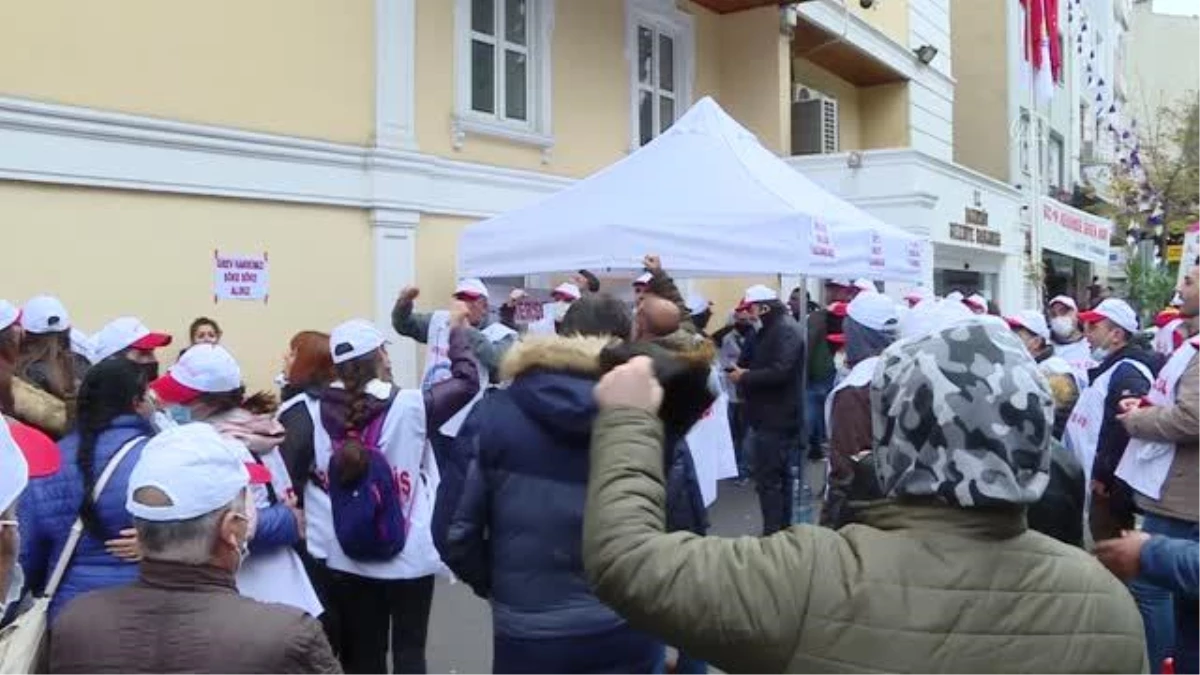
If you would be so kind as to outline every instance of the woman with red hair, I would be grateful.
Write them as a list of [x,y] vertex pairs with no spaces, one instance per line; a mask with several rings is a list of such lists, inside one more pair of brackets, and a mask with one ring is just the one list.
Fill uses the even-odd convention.
[[[320,619],[335,654],[340,652],[337,605],[329,600],[331,576],[326,564],[327,554],[325,544],[334,533],[323,530],[331,521],[329,495],[310,479],[314,468],[314,420],[319,419],[320,392],[335,379],[329,335],[318,331],[301,331],[294,336],[284,356],[282,398],[278,419],[287,432],[280,448],[300,507],[305,510],[305,542],[297,548],[313,586],[325,610]],[[314,512],[325,515],[312,516]]]

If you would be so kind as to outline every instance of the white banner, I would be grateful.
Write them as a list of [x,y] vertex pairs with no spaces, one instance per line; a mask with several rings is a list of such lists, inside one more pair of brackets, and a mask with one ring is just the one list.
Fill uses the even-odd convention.
[[260,300],[267,302],[269,295],[269,266],[267,253],[245,255],[241,254],[222,254],[218,251],[214,251],[214,301],[225,300]]
[[710,506],[717,498],[717,482],[722,479],[736,477],[738,472],[728,414],[728,398],[722,393],[686,435],[688,446],[692,454],[698,481],[705,505]]
[[1180,260],[1177,278],[1176,288],[1181,288],[1185,277],[1188,270],[1194,265],[1198,255],[1200,255],[1200,222],[1196,222],[1191,224],[1185,234],[1183,246],[1183,252]]
[[1040,230],[1040,242],[1042,247],[1075,258],[1089,262],[1100,268],[1108,268],[1112,224],[1110,220],[1084,212],[1047,197],[1040,198],[1042,213],[1042,218]]

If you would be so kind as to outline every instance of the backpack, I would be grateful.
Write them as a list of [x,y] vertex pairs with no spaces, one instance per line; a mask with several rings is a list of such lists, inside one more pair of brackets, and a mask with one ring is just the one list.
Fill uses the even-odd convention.
[[392,559],[403,549],[406,542],[408,526],[401,504],[401,488],[390,463],[379,447],[383,423],[387,415],[386,411],[376,416],[358,438],[366,452],[367,466],[361,477],[349,485],[343,484],[338,456],[349,437],[333,442],[333,457],[329,464],[328,493],[330,498],[334,533],[341,548],[352,559],[364,561],[384,561]]

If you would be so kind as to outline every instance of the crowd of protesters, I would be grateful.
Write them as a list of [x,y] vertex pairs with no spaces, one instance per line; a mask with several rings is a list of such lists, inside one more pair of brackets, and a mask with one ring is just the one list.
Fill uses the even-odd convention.
[[[897,301],[866,280],[827,282],[821,302],[756,284],[723,316],[702,296],[686,297],[652,254],[633,283],[633,305],[606,292],[586,269],[553,290],[542,320],[517,321],[523,289],[494,304],[482,281],[464,278],[450,297],[418,312],[419,289],[402,289],[391,317],[396,334],[426,346],[425,372],[414,389],[393,382],[387,334],[365,319],[297,333],[287,346],[276,391],[250,391],[215,319],[198,317],[166,369],[158,360],[173,338],[130,317],[115,319],[90,338],[77,330],[61,300],[43,294],[17,307],[0,300],[0,554],[0,620],[15,627],[32,620],[45,597],[49,648],[40,666],[52,672],[388,672],[423,673],[435,576],[454,574],[492,608],[493,672],[741,672],[797,672],[813,670],[1115,672],[1197,669],[1200,291],[1194,266],[1149,334],[1129,303],[1109,296],[1083,312],[1071,296],[1004,313],[980,293],[913,290]],[[724,394],[740,481],[753,480],[761,509],[762,537],[713,538],[687,433]],[[807,467],[827,465],[815,523],[795,509]],[[0,663],[8,663],[15,631],[0,631]]]

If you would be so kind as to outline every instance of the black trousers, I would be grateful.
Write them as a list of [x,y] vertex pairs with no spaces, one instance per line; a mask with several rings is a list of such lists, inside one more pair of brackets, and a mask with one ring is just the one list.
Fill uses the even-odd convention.
[[339,641],[341,648],[340,659],[345,673],[386,673],[389,645],[392,653],[393,673],[423,673],[427,671],[425,650],[434,585],[434,576],[412,579],[388,580],[372,579],[352,574],[333,571],[333,600],[338,610],[341,632]]
[[748,430],[745,442],[751,451],[753,460],[752,473],[760,501],[762,515],[763,537],[790,527],[792,518],[792,492],[789,471],[790,461],[799,445],[800,429],[789,430],[765,429],[752,426]]

